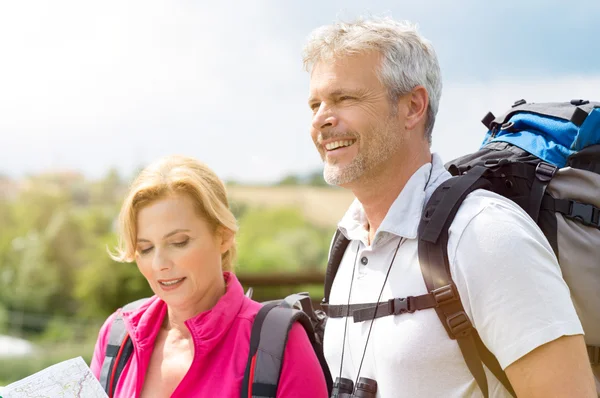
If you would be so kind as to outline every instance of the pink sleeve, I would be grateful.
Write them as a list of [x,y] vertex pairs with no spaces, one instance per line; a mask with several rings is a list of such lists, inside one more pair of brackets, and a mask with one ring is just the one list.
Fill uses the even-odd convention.
[[295,322],[290,332],[285,351],[282,369],[277,394],[277,398],[328,398],[328,393],[325,377],[320,364],[303,327],[299,324]]
[[97,379],[99,379],[101,370],[105,355],[105,351],[108,340],[108,337],[111,325],[116,313],[109,316],[100,329],[94,351],[90,366],[92,372]]

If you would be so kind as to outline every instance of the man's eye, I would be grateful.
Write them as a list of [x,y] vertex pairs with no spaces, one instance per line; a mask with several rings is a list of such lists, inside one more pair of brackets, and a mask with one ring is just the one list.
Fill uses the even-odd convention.
[[319,106],[320,108],[320,103],[314,103],[310,105],[311,110],[314,111],[318,110]]
[[354,99],[354,97],[348,96],[343,96],[338,99],[341,101],[350,100]]

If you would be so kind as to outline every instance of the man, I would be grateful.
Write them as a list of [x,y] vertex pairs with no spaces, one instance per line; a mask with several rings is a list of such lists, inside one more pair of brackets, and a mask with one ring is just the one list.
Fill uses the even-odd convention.
[[[371,19],[322,27],[315,31],[304,49],[304,64],[311,77],[309,105],[313,112],[311,136],[324,162],[324,176],[327,183],[350,189],[357,198],[338,225],[349,242],[332,287],[330,304],[371,303],[397,297],[415,296],[427,293],[418,260],[417,229],[424,205],[436,187],[449,177],[439,156],[430,152],[431,138],[442,87],[438,62],[433,47],[411,25],[387,19]],[[535,223],[514,203],[490,192],[479,190],[470,195],[462,205],[449,231],[448,253],[452,275],[467,314],[485,344],[497,358],[519,397],[596,397],[581,326],[551,247]],[[356,383],[360,376],[378,381],[378,397],[481,397],[482,393],[465,363],[456,341],[450,340],[434,309],[354,323],[351,318],[329,318],[325,332],[324,349],[333,377],[345,377]],[[491,373],[487,372],[490,398],[511,396]]]

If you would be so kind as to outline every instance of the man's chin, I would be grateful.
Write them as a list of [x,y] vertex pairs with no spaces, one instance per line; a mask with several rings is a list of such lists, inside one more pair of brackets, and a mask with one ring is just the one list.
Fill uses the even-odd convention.
[[353,182],[357,180],[359,176],[354,169],[349,171],[347,167],[341,168],[336,165],[334,166],[326,164],[324,168],[323,176],[326,183],[330,185],[342,187],[346,187]]

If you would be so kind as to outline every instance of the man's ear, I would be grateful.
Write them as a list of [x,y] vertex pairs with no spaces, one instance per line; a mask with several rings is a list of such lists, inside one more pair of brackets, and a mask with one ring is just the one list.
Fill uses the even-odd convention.
[[232,246],[234,242],[235,233],[229,229],[221,226],[217,231],[219,239],[221,255],[222,254],[226,253]]
[[408,107],[406,111],[405,126],[406,130],[409,131],[414,129],[421,123],[425,124],[429,102],[427,91],[423,86],[416,86],[407,96],[406,106]]

